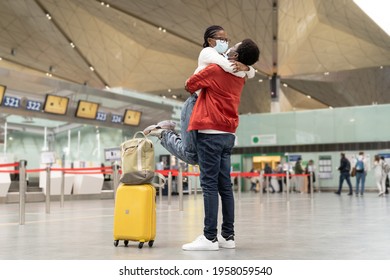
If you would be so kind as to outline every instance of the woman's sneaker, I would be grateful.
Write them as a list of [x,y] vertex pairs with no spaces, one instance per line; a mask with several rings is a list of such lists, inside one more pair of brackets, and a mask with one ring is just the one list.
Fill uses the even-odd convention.
[[182,247],[183,250],[190,251],[214,251],[219,250],[219,247],[217,238],[216,238],[213,240],[209,240],[203,235],[198,236],[193,242],[185,244]]
[[235,247],[234,235],[230,235],[229,237],[225,238],[221,235],[218,235],[218,243],[220,248],[230,249],[234,249]]
[[[151,125],[144,129],[143,132],[146,135],[161,137],[161,132],[164,130],[174,130],[176,124],[177,123],[171,120],[165,120],[160,122],[155,125]],[[154,131],[156,133],[151,133]]]

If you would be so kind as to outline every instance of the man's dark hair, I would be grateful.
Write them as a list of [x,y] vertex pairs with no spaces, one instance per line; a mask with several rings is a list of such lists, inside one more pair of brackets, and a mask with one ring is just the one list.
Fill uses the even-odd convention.
[[249,39],[244,39],[241,43],[237,48],[236,52],[238,53],[238,57],[237,60],[242,63],[249,66],[254,64],[255,63],[259,60],[260,52],[260,51],[257,45],[253,40]]
[[204,36],[204,40],[203,47],[209,47],[208,38],[213,38],[218,31],[224,30],[224,28],[220,26],[216,25],[211,25],[213,26],[209,26],[205,31]]

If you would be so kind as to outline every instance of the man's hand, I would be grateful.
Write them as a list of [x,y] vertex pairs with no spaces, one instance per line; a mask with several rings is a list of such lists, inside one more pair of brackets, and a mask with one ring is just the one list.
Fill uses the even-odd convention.
[[230,61],[232,62],[231,66],[233,67],[233,70],[235,73],[241,71],[249,71],[249,67],[246,65],[238,61]]

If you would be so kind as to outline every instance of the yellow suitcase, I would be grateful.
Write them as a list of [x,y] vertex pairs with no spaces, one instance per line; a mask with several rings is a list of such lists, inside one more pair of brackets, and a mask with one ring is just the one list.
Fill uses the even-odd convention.
[[114,215],[114,227],[113,231],[114,239],[114,246],[118,246],[120,240],[124,240],[124,245],[127,246],[130,241],[134,241],[139,242],[138,248],[142,248],[145,242],[148,242],[149,247],[153,246],[156,233],[156,204],[155,199],[156,195],[156,191],[155,187],[149,184],[139,185],[129,185],[121,184],[118,188],[116,193]]

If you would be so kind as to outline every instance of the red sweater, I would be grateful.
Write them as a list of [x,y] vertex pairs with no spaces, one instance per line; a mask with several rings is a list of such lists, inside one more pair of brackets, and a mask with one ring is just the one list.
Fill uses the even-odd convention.
[[195,104],[190,120],[188,131],[193,130],[201,130],[210,129],[233,133],[235,132],[239,122],[238,109],[242,90],[245,82],[245,78],[240,78],[226,72],[216,64],[211,64],[198,73],[191,76],[187,81],[187,87],[190,92],[194,92],[201,88],[202,90]]

